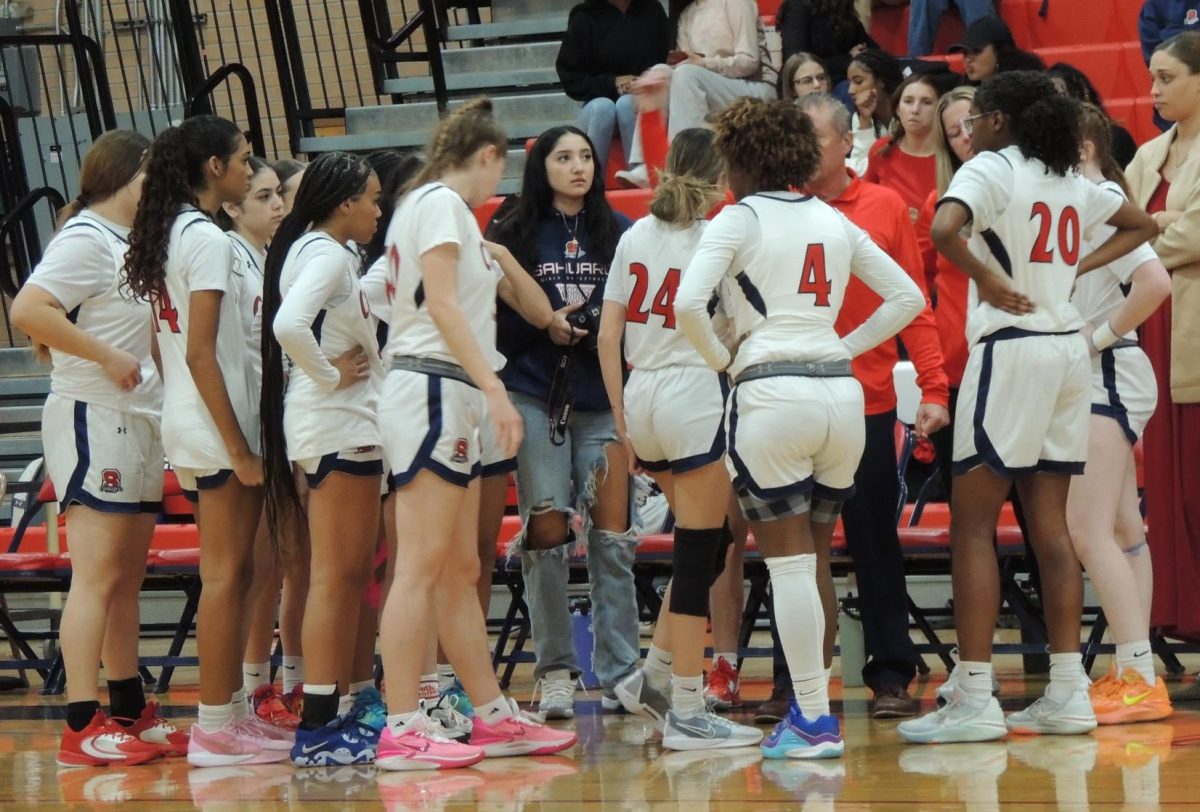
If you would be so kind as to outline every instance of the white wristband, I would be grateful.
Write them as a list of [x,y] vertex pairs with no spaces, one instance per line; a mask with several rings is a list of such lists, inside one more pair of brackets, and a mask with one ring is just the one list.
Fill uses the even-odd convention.
[[1109,322],[1107,320],[1093,331],[1090,338],[1093,347],[1099,352],[1111,346],[1117,342],[1120,337],[1113,331]]

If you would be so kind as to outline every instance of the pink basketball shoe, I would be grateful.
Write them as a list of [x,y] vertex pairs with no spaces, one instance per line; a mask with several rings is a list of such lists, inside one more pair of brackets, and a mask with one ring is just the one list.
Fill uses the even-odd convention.
[[396,732],[389,726],[382,731],[376,753],[376,765],[379,769],[392,771],[446,769],[467,767],[477,763],[484,758],[484,752],[480,747],[458,743],[442,735],[443,728],[423,712],[418,712]]
[[514,700],[508,699],[513,715],[489,725],[477,710],[470,741],[471,745],[481,748],[486,756],[493,757],[535,755],[550,755],[570,748],[578,741],[574,731],[554,729],[536,721],[522,712]]

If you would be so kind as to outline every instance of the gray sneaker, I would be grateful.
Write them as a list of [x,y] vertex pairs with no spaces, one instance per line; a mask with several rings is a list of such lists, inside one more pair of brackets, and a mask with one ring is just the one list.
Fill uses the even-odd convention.
[[1008,730],[1018,733],[1034,734],[1076,735],[1089,733],[1097,727],[1097,721],[1087,692],[1080,686],[1065,703],[1056,702],[1047,695],[1042,696],[1025,709],[1009,715],[1005,720]]
[[971,704],[962,693],[960,689],[956,689],[949,702],[932,712],[918,718],[901,722],[897,728],[899,735],[908,742],[927,744],[992,741],[1003,738],[1007,733],[1003,713],[995,697],[988,697],[985,703],[978,705]]
[[547,673],[539,682],[538,687],[541,692],[541,697],[538,707],[538,713],[545,719],[572,719],[574,715],[574,698],[576,683],[571,677],[570,672],[565,670]]
[[668,698],[662,693],[652,688],[646,679],[643,669],[637,668],[614,686],[614,693],[628,712],[648,716],[657,730],[662,731],[670,705]]
[[435,702],[422,701],[421,706],[425,713],[432,719],[440,724],[446,737],[462,743],[468,743],[473,727],[472,720],[454,708],[453,703],[448,695],[443,695]]
[[707,750],[757,746],[763,738],[763,732],[756,728],[738,724],[707,711],[697,716],[684,719],[669,710],[663,734],[663,747],[672,750]]
[[603,687],[601,697],[601,707],[604,712],[619,712],[624,711],[624,707],[619,697],[616,695],[615,688],[611,687]]

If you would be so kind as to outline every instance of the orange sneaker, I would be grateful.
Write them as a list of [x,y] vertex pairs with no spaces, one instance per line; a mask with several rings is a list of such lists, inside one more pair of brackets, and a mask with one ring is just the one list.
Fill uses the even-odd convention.
[[739,673],[737,669],[723,657],[718,657],[713,673],[709,676],[705,696],[708,706],[713,709],[720,710],[728,710],[732,708],[741,707],[742,701],[740,694]]
[[140,764],[160,758],[163,752],[158,745],[140,740],[115,720],[106,717],[102,711],[97,710],[88,726],[77,732],[65,725],[56,760],[59,766],[72,767],[119,765],[124,766]]
[[284,707],[298,719],[301,717],[303,704],[303,684],[298,684],[290,691],[280,694],[280,698]]
[[189,744],[189,734],[179,729],[160,715],[160,705],[151,699],[146,705],[139,717],[134,720],[118,720],[123,723],[130,722],[126,727],[128,733],[142,741],[157,745],[162,751],[164,757],[186,756]]
[[273,684],[268,683],[261,686],[254,691],[250,697],[250,703],[257,717],[262,721],[275,727],[293,731],[297,729],[300,722],[300,717],[297,713],[293,713],[286,702],[285,697],[276,690]]
[[1090,695],[1097,720],[1102,725],[1123,724],[1159,720],[1169,717],[1173,711],[1163,679],[1156,677],[1154,685],[1150,685],[1138,671],[1128,667],[1120,676],[1107,683],[1098,691]]

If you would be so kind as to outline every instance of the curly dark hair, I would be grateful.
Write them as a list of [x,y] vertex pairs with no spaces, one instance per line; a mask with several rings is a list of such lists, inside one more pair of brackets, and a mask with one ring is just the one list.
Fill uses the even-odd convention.
[[1080,158],[1081,142],[1078,101],[1057,93],[1053,83],[1045,74],[1031,71],[1016,71],[996,75],[984,81],[977,90],[975,102],[980,111],[987,112],[998,111],[1004,113],[1013,131],[1016,144],[1024,156],[1041,160],[1052,174],[1064,176],[1075,168]]
[[718,115],[715,122],[716,135],[715,146],[730,168],[744,174],[754,181],[757,191],[784,191],[803,187],[817,170],[822,155],[810,118],[793,103],[777,100],[766,101],[747,98],[737,102]]
[[585,132],[574,126],[557,126],[547,130],[540,135],[530,150],[525,164],[521,192],[515,203],[504,207],[504,214],[497,216],[487,230],[487,238],[507,247],[525,269],[537,266],[538,230],[543,219],[553,215],[554,191],[550,185],[545,162],[561,138],[567,135],[576,135],[584,139],[593,155],[594,175],[592,185],[584,196],[582,218],[584,228],[596,257],[603,263],[611,263],[619,238],[617,221],[605,195],[605,177],[592,142]]
[[145,168],[145,178],[141,196],[129,237],[124,269],[126,287],[134,297],[156,301],[163,284],[170,229],[180,207],[185,204],[198,205],[198,195],[206,186],[205,163],[214,156],[226,164],[241,147],[245,137],[232,122],[212,115],[201,115],[186,119],[178,126],[165,129],[152,144]]
[[284,374],[284,354],[271,328],[282,300],[280,284],[284,262],[294,242],[310,228],[319,226],[331,216],[342,202],[362,195],[373,169],[363,158],[339,152],[320,154],[306,169],[298,188],[293,209],[281,222],[270,244],[264,271],[261,344],[263,367],[260,413],[264,472],[266,476],[266,515],[271,538],[277,550],[284,546],[284,528],[287,517],[300,513],[300,503],[286,450],[283,428]]
[[1046,72],[1051,79],[1057,78],[1063,82],[1066,94],[1080,102],[1092,104],[1104,110],[1103,102],[1099,93],[1088,77],[1081,71],[1072,65],[1062,62],[1058,62],[1049,67]]

